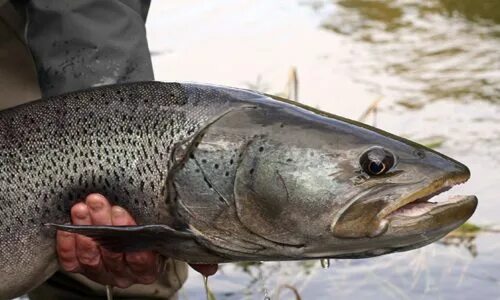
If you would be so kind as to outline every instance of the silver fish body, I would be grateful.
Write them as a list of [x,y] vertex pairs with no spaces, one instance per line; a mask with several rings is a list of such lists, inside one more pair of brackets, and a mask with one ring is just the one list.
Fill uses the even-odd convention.
[[[472,215],[477,203],[474,196],[465,196],[439,204],[424,202],[430,195],[467,180],[470,174],[465,166],[439,153],[365,125],[250,91],[206,85],[152,82],[144,82],[96,88],[41,100],[0,112],[0,275],[0,299],[9,299],[20,295],[39,285],[57,270],[53,227],[89,235],[109,249],[120,251],[151,249],[181,260],[198,263],[214,263],[244,260],[287,260],[334,257],[366,257],[416,248],[434,241],[461,224]],[[128,209],[141,225],[124,227],[60,225],[69,222],[69,212],[72,205],[90,193],[101,193],[114,203]]]

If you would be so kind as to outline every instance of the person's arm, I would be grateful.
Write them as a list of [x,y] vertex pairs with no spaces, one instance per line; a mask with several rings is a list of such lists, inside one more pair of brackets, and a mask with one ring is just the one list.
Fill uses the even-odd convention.
[[144,0],[30,0],[24,5],[27,23],[26,28],[26,42],[34,58],[41,90],[44,97],[96,86],[127,82],[154,80],[152,64],[146,37],[145,23],[150,1]]

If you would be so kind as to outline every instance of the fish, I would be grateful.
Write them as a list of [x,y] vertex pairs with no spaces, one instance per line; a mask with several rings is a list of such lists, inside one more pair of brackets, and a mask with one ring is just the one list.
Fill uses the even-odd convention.
[[[278,97],[242,89],[193,83],[137,82],[93,88],[43,99],[0,111],[0,284],[0,299],[11,299],[26,293],[41,284],[59,269],[55,248],[55,231],[62,230],[89,236],[109,250],[123,252],[149,250],[186,262],[206,264],[242,261],[278,261],[335,258],[365,258],[422,247],[441,238],[471,217],[477,207],[477,197],[469,195],[457,195],[435,201],[433,197],[469,179],[470,171],[465,165],[431,149],[373,127]],[[140,226],[78,226],[70,224],[70,208],[89,193],[99,193],[129,211]]]

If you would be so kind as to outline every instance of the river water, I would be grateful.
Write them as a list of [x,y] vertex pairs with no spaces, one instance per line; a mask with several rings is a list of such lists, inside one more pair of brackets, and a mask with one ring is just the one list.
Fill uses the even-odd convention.
[[[465,163],[472,170],[472,179],[466,184],[453,189],[453,193],[476,194],[480,202],[472,223],[492,229],[498,228],[500,209],[499,185],[500,181],[500,0],[388,0],[384,1],[352,0],[323,1],[319,0],[213,0],[209,1],[181,0],[159,1],[153,1],[148,22],[148,32],[157,80],[202,82],[256,89],[270,93],[283,94],[292,67],[297,69],[299,84],[299,100],[303,103],[356,120],[375,101],[380,100],[376,116],[370,116],[364,121],[396,134],[419,140],[430,139],[438,150]],[[418,250],[369,259],[331,261],[331,267],[323,270],[319,261],[222,265],[219,273],[208,281],[217,299],[263,299],[266,292],[271,299],[295,299],[297,294],[306,299],[500,299],[500,234],[485,231],[474,237],[437,243]],[[193,272],[180,294],[180,299],[203,299],[205,294],[201,276]]]

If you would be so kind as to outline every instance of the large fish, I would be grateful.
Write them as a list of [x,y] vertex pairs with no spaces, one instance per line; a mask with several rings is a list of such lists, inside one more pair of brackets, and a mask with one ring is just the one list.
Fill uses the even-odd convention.
[[[194,84],[146,82],[96,88],[40,100],[0,112],[0,299],[9,299],[20,295],[39,285],[58,269],[55,251],[54,227],[91,236],[104,246],[116,251],[155,250],[166,256],[193,263],[215,263],[252,260],[293,260],[325,258],[361,258],[417,248],[435,241],[463,223],[473,214],[478,200],[473,196],[456,196],[438,203],[428,202],[432,196],[467,180],[470,174],[466,166],[448,157],[417,144],[366,125],[283,100],[246,90]],[[70,222],[70,207],[90,192],[99,192],[131,212],[142,226],[121,227],[60,225]]]

